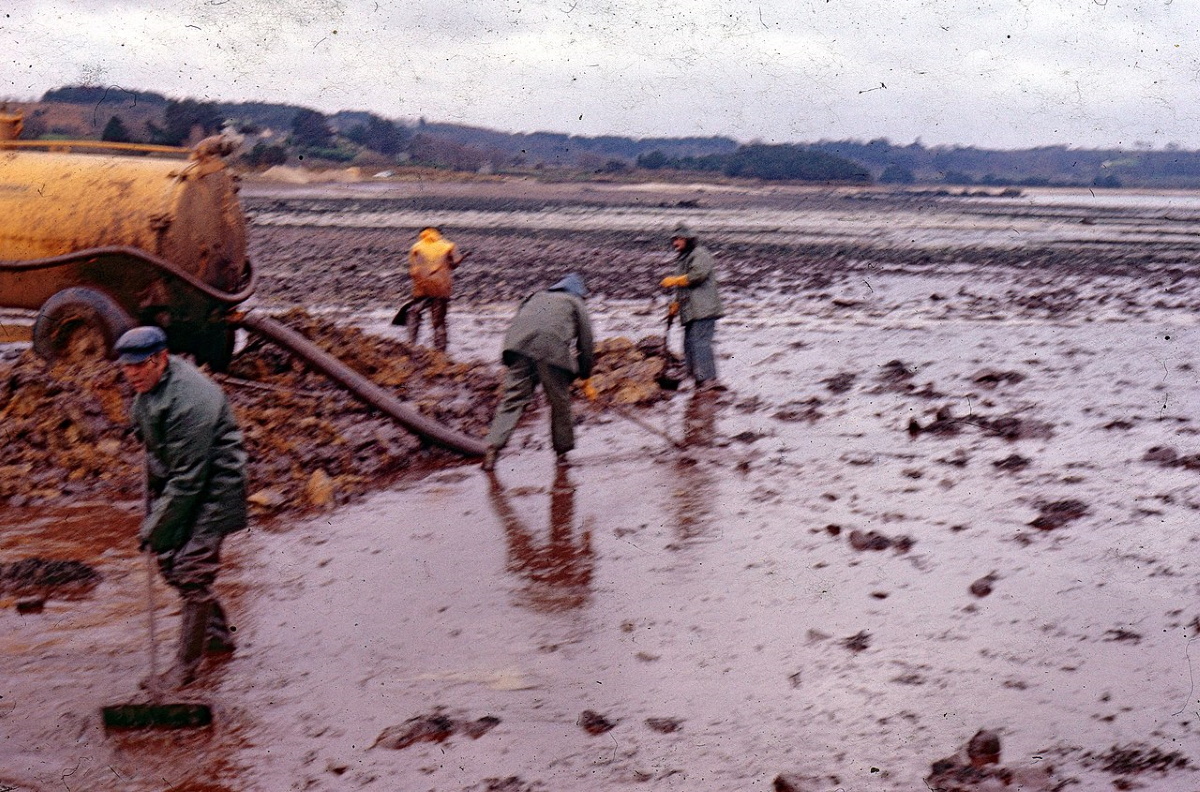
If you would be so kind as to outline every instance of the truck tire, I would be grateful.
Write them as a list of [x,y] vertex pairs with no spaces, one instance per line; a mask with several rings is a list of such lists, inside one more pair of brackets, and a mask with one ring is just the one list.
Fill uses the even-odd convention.
[[206,364],[215,372],[225,372],[232,361],[235,342],[234,327],[224,322],[215,322],[201,329],[196,335],[194,341],[194,353],[197,364]]
[[85,287],[70,287],[54,294],[40,308],[33,327],[32,344],[34,351],[49,361],[80,355],[98,354],[111,358],[116,340],[126,331],[135,326],[135,321],[115,300],[103,292]]

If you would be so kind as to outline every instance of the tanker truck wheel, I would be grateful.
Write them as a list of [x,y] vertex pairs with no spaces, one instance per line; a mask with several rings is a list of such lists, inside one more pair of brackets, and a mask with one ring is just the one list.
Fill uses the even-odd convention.
[[32,335],[33,350],[49,361],[70,360],[96,360],[111,356],[116,340],[127,330],[135,326],[133,318],[112,298],[100,291],[84,287],[71,287],[56,293],[41,306],[34,324]]
[[200,364],[206,364],[215,372],[226,372],[233,357],[235,342],[235,329],[230,325],[222,322],[213,324],[200,330],[197,334],[194,345],[196,361]]

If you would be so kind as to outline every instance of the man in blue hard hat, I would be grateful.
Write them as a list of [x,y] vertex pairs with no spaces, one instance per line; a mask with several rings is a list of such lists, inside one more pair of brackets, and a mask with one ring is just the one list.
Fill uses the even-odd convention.
[[567,454],[574,446],[574,433],[570,405],[570,385],[577,378],[584,380],[584,394],[594,400],[595,392],[588,383],[593,363],[593,333],[584,300],[588,292],[582,277],[572,272],[547,289],[533,293],[523,299],[504,339],[501,359],[507,367],[505,390],[486,439],[487,447],[483,464],[484,470],[493,470],[500,450],[505,446],[521,415],[532,399],[535,387],[540,383],[550,405],[552,442],[559,464],[567,464]]
[[164,580],[178,591],[183,601],[179,645],[175,663],[159,682],[161,687],[179,688],[193,681],[204,654],[233,651],[231,629],[213,587],[219,567],[220,548],[225,535],[247,526],[246,454],[234,415],[222,390],[189,362],[168,353],[166,332],[156,326],[140,326],[125,332],[114,345],[118,366],[136,393],[131,410],[135,431],[146,448],[147,511],[139,533],[139,549],[154,553]]

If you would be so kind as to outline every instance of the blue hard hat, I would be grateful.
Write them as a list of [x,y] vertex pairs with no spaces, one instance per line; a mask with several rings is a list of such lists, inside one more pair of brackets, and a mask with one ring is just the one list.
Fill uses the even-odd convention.
[[576,273],[569,273],[549,288],[548,291],[566,291],[575,295],[581,298],[587,298],[588,292],[583,277]]
[[157,326],[140,326],[131,329],[122,334],[114,346],[114,351],[117,355],[117,364],[136,364],[144,361],[156,353],[167,349],[167,337],[165,332]]

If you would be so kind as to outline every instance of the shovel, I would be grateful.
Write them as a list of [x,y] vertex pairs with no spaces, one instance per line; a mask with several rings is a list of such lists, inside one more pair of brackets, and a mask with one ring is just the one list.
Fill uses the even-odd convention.
[[685,448],[686,444],[676,440],[665,432],[651,425],[631,412],[616,404],[593,402],[597,406],[614,414],[636,425],[646,431],[667,441],[677,448]]
[[675,316],[669,312],[666,322],[661,356],[663,361],[655,380],[662,390],[676,391],[686,374],[681,363],[671,352],[669,346],[669,334]]
[[391,322],[392,326],[406,326],[408,313],[411,308],[420,298],[413,298],[403,304],[394,316]]
[[184,728],[209,726],[213,719],[211,708],[207,705],[195,703],[165,703],[158,676],[156,644],[156,610],[154,594],[155,557],[152,550],[147,549],[145,553],[147,576],[147,589],[149,654],[150,676],[148,682],[150,702],[143,704],[128,704],[102,707],[103,725],[110,729]]

